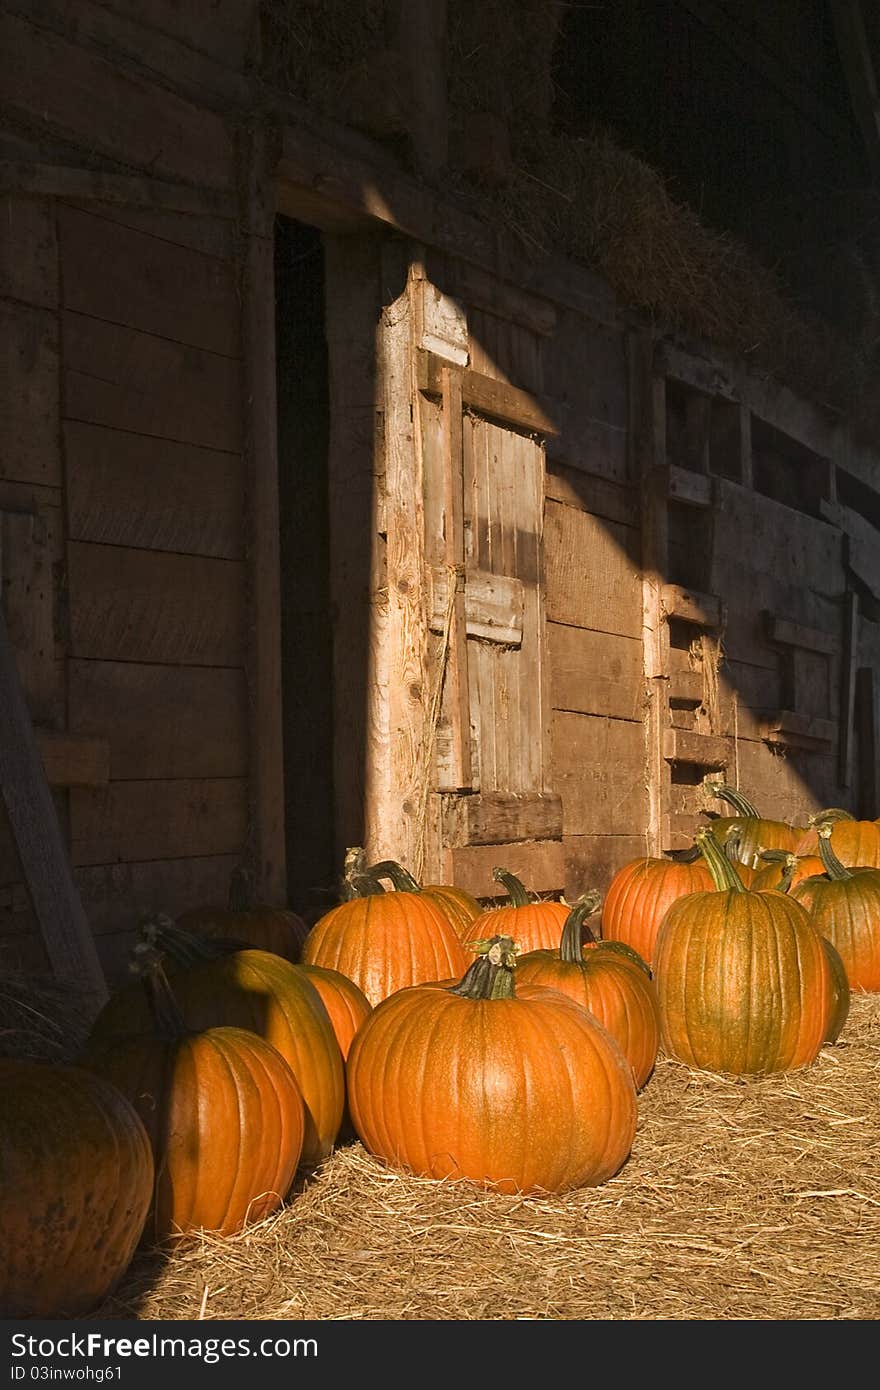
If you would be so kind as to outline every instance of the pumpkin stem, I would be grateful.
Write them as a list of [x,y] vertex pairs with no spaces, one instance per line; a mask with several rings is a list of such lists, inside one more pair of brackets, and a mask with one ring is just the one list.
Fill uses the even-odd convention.
[[818,825],[819,855],[826,873],[832,881],[840,881],[852,878],[855,876],[850,869],[842,863],[831,845],[831,838],[833,826],[830,822]]
[[501,867],[495,867],[493,871],[493,879],[497,882],[502,883],[508,891],[511,903],[515,907],[529,906],[531,900],[520,879],[509,871]]
[[589,891],[573,905],[563,925],[559,953],[560,960],[570,964],[580,964],[583,960],[583,950],[584,936],[592,944],[597,944],[597,938],[586,924],[586,918],[595,913],[601,902],[601,893],[595,889]]
[[171,1042],[185,1036],[189,1031],[171,988],[163,965],[164,957],[161,951],[148,941],[142,940],[132,948],[129,965],[130,971],[140,979],[145,989],[151,1014],[159,1037]]
[[379,862],[368,867],[365,872],[376,880],[386,878],[391,881],[396,891],[415,892],[421,892],[421,887],[412,874],[396,861],[387,860]]
[[731,889],[740,892],[748,891],[742,881],[734,865],[727,857],[717,839],[708,828],[704,827],[696,832],[695,840],[705,860],[716,889],[722,891]]
[[780,880],[777,886],[777,890],[787,894],[791,887],[795,870],[797,865],[797,856],[792,852],[782,851],[783,857],[781,861],[783,865],[781,872]]
[[724,783],[720,783],[712,786],[713,795],[729,803],[736,810],[738,815],[750,819],[759,819],[759,813],[743,794],[738,790]]
[[477,953],[477,958],[456,985],[450,987],[449,992],[471,999],[509,999],[515,997],[514,974],[518,947],[510,937],[497,936],[468,943],[468,949]]
[[143,923],[141,927],[141,938],[145,946],[155,948],[181,966],[187,967],[214,960],[240,950],[251,949],[248,943],[230,938],[208,938],[179,927],[171,918],[164,914],[159,915]]
[[821,810],[810,816],[807,822],[808,828],[818,828],[824,823],[830,824],[842,820],[852,821],[856,818],[848,811],[842,808],[832,808]]
[[228,896],[228,905],[231,912],[246,912],[255,906],[255,891],[254,876],[251,870],[239,864],[232,872],[230,878]]
[[383,894],[385,890],[381,883],[370,873],[356,874],[348,881],[352,890],[351,897],[360,897],[378,894]]
[[663,856],[675,862],[690,864],[696,862],[700,857],[700,852],[697,846],[693,845],[685,849],[667,850],[663,850]]

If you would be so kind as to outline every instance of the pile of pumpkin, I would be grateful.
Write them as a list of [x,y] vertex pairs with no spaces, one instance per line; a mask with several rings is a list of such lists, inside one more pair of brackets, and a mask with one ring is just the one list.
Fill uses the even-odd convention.
[[[97,1306],[121,1279],[139,1244],[169,1244],[200,1228],[227,1235],[277,1209],[343,1140],[358,1137],[370,1152],[396,1169],[439,1179],[464,1177],[504,1192],[560,1191],[604,1183],[629,1157],[636,1132],[639,1095],[661,1054],[693,1067],[745,1077],[807,1066],[844,1029],[852,990],[880,991],[880,826],[835,809],[818,813],[804,828],[763,819],[736,790],[718,789],[736,813],[698,831],[691,851],[637,859],[616,873],[605,896],[592,890],[574,904],[536,899],[504,868],[494,872],[509,898],[486,906],[453,885],[419,885],[398,863],[382,862],[347,880],[347,897],[309,927],[293,912],[241,901],[146,923],[131,960],[138,979],[116,991],[99,1015],[76,1066],[0,1059],[4,1112],[0,1135],[0,1316],[79,1316]],[[601,930],[589,925],[601,908]]]

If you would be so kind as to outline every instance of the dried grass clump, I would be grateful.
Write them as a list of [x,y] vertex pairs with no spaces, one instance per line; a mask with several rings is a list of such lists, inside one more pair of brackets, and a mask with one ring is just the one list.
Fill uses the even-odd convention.
[[880,995],[858,995],[841,1040],[803,1070],[753,1080],[722,1077],[663,1060],[639,1098],[639,1125],[631,1157],[617,1177],[601,1186],[559,1196],[501,1197],[470,1184],[431,1181],[390,1172],[356,1144],[341,1148],[281,1213],[229,1240],[206,1235],[169,1255],[146,1252],[135,1261],[123,1285],[94,1316],[122,1318],[385,1319],[469,1320],[562,1319],[716,1320],[873,1319],[880,1317],[880,1106]]
[[91,994],[45,973],[0,970],[0,1057],[55,1062],[71,1062],[80,1051],[96,1011]]

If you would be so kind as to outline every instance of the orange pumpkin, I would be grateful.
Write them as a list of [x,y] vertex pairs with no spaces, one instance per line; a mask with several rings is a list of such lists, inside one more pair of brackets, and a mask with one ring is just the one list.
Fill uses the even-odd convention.
[[710,829],[723,845],[729,835],[735,835],[735,859],[752,869],[759,867],[761,850],[777,848],[797,852],[798,842],[803,834],[803,828],[793,826],[786,822],[763,818],[751,803],[740,791],[725,784],[716,784],[712,789],[716,796],[732,805],[737,813],[735,817],[720,817],[713,819]]
[[356,895],[330,910],[312,925],[303,947],[302,963],[334,969],[352,979],[373,1007],[401,988],[458,975],[466,968],[468,957],[452,923],[436,901],[421,891],[396,891],[386,894],[377,880],[365,874],[351,883]]
[[849,867],[843,864],[832,847],[834,837],[832,824],[825,822],[818,829],[820,857],[825,870],[822,875],[805,879],[791,890],[793,897],[808,910],[811,922],[822,935],[828,938],[840,955],[852,990],[867,992],[880,991],[880,870],[873,868]]
[[470,894],[454,885],[436,884],[419,885],[413,876],[397,862],[388,860],[371,865],[366,871],[373,879],[380,880],[385,877],[392,882],[395,890],[424,894],[439,905],[449,918],[463,944],[470,940],[470,925],[483,910],[479,902]]
[[154,1164],[148,1135],[134,1107],[112,1083],[79,1066],[0,1058],[0,1095],[3,1099],[0,1144],[0,1318],[66,1318],[87,1315],[114,1289],[128,1267],[140,1239],[153,1194]]
[[824,872],[824,867],[818,856],[799,856],[790,851],[778,850],[763,851],[760,857],[762,867],[754,871],[751,882],[746,885],[757,891],[774,888],[784,892],[791,892],[794,887],[804,879]]
[[[300,967],[273,953],[253,949],[235,950],[208,960],[199,955],[199,939],[172,926],[149,924],[145,934],[164,950],[185,959],[172,975],[175,994],[186,1025],[195,1032],[222,1026],[242,1027],[258,1034],[278,1050],[294,1074],[305,1104],[305,1131],[300,1167],[312,1170],[330,1154],[342,1123],[345,1095],[343,1058],[327,1011],[316,987]],[[122,987],[110,998],[93,1025],[92,1038],[103,1039],[153,1031],[152,1017],[140,985]]]
[[739,1075],[753,1075],[797,1069],[814,1061],[829,1031],[835,1000],[829,959],[805,909],[791,896],[772,890],[761,892],[746,889],[710,831],[703,829],[695,837],[716,884],[715,891],[689,894],[671,905],[658,932],[654,960],[654,978],[660,1007],[661,1045],[666,1054],[693,1067]]
[[467,1179],[506,1192],[560,1191],[602,1183],[617,1172],[630,1154],[637,1123],[637,1098],[631,1069],[616,1042],[593,1015],[559,992],[531,985],[514,988],[515,943],[504,936],[480,944],[478,958],[457,985],[424,984],[400,991],[378,1005],[355,1037],[347,1063],[350,1110],[356,1130],[368,1150],[391,1166],[436,1179]]
[[163,1242],[202,1228],[226,1236],[276,1210],[287,1195],[300,1162],[305,1128],[305,1111],[302,1096],[290,1067],[278,1051],[251,1030],[220,1026],[193,1033],[185,1026],[154,948],[150,947],[138,958],[154,1023],[154,1033],[91,1041],[81,1062],[111,1082],[131,1101],[147,1129],[155,1161],[155,1190],[145,1232],[152,1241]]
[[209,939],[224,940],[240,947],[246,946],[275,953],[295,963],[299,961],[308,926],[302,917],[288,908],[274,907],[255,900],[251,877],[244,869],[238,868],[231,876],[227,906],[206,906],[192,909],[181,914],[176,919],[179,927]]
[[869,820],[857,820],[842,808],[829,808],[812,815],[796,847],[796,854],[803,856],[820,854],[819,832],[825,824],[831,828],[830,847],[839,862],[845,867],[859,867],[880,868],[880,822]]
[[666,857],[645,857],[633,860],[622,866],[613,876],[604,900],[601,922],[603,939],[625,943],[650,965],[660,924],[667,910],[675,900],[689,893],[712,889],[712,880],[707,867],[697,849],[688,852],[671,854]]
[[474,940],[497,935],[509,936],[515,940],[520,955],[539,949],[555,949],[570,909],[563,903],[551,900],[535,900],[530,897],[520,879],[504,868],[498,867],[493,870],[493,878],[507,889],[509,901],[482,911],[470,924],[470,933]]
[[637,1089],[642,1089],[651,1074],[659,1051],[659,1007],[649,968],[639,956],[623,943],[597,940],[586,924],[586,918],[598,907],[601,895],[594,891],[572,908],[563,927],[559,949],[534,951],[518,957],[516,980],[558,989],[589,1010],[613,1036],[631,1065]]

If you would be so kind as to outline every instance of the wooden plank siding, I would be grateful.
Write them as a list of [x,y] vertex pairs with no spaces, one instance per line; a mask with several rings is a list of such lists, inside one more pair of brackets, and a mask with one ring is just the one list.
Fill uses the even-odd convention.
[[124,971],[126,949],[142,914],[225,900],[229,873],[244,853],[248,832],[247,583],[240,306],[228,223],[166,212],[58,203],[56,220],[60,260],[60,410],[67,534],[60,620],[67,660],[67,726],[73,734],[107,741],[110,780],[103,786],[71,788],[67,796],[71,860],[109,978]]

